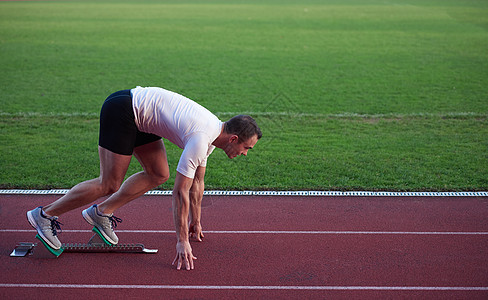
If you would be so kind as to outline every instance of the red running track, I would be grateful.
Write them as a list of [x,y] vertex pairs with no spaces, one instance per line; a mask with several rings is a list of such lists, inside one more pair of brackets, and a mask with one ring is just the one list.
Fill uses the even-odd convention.
[[[1,258],[0,299],[87,298],[152,299],[352,299],[488,299],[488,197],[346,197],[208,196],[204,198],[202,223],[206,237],[203,243],[191,242],[196,257],[194,271],[177,271],[171,264],[175,254],[175,238],[170,196],[144,196],[118,210],[116,215],[124,220],[116,229],[121,243],[144,243],[145,247],[159,249],[158,254],[102,254],[66,253],[55,259],[15,258],[8,256],[18,242],[35,242],[35,234],[25,218],[25,212],[39,205],[44,205],[59,197],[40,195],[1,195],[0,200],[0,252]],[[65,243],[85,243],[91,237],[90,226],[82,219],[80,209],[63,215],[60,220],[64,225],[60,240]]]

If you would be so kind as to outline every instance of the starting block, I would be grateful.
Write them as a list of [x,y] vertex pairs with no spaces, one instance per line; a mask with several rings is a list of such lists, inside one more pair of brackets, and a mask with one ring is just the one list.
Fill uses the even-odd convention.
[[143,244],[122,244],[112,245],[104,238],[96,227],[91,230],[95,233],[90,240],[86,244],[70,243],[62,244],[61,249],[54,249],[47,245],[42,238],[38,235],[35,237],[40,241],[36,243],[22,242],[18,244],[10,255],[12,257],[23,257],[46,258],[57,258],[63,253],[139,253],[154,254],[158,252],[158,249],[146,249]]

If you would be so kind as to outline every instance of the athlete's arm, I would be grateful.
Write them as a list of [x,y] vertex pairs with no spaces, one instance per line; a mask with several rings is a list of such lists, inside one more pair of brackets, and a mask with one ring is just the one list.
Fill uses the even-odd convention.
[[173,210],[173,214],[177,239],[177,243],[176,247],[177,253],[173,263],[177,262],[177,269],[180,270],[183,264],[187,270],[194,269],[193,260],[197,258],[193,256],[189,240],[189,235],[188,220],[190,205],[190,189],[193,183],[193,179],[185,176],[178,172],[177,172],[172,196]]
[[203,197],[204,189],[204,179],[206,168],[204,167],[198,167],[195,174],[195,178],[193,179],[193,183],[190,189],[190,226],[189,228],[190,236],[194,237],[201,242],[204,237],[202,230],[201,221],[201,206]]
[[[189,241],[189,218],[191,210],[191,223],[195,225],[200,225],[201,207],[201,202],[203,195],[203,180],[205,172],[205,162],[208,149],[208,136],[204,134],[200,134],[196,133],[190,137],[186,143],[178,165],[174,188],[172,197],[173,203],[173,213],[177,239],[177,254],[173,263],[177,262],[178,271],[184,263],[187,270],[194,269],[193,260],[197,258],[193,256],[191,247]],[[201,233],[201,227],[196,229]],[[196,230],[194,226],[191,230]]]

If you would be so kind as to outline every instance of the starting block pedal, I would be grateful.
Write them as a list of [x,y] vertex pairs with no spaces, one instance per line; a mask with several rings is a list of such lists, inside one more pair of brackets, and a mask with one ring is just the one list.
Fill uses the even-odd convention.
[[62,244],[61,249],[54,249],[47,245],[39,235],[35,235],[39,242],[37,243],[22,242],[18,244],[10,255],[12,257],[24,257],[47,258],[57,258],[63,253],[141,253],[154,254],[158,252],[158,249],[146,249],[143,244],[122,244],[112,245],[103,237],[98,229],[95,227],[91,230],[95,233],[90,240],[86,244],[76,243],[70,243]]

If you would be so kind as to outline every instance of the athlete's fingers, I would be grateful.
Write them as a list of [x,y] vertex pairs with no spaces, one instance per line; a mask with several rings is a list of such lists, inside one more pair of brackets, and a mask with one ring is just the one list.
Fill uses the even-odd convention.
[[185,256],[187,255],[183,256],[186,269],[189,270],[190,270],[190,264],[187,256]]

